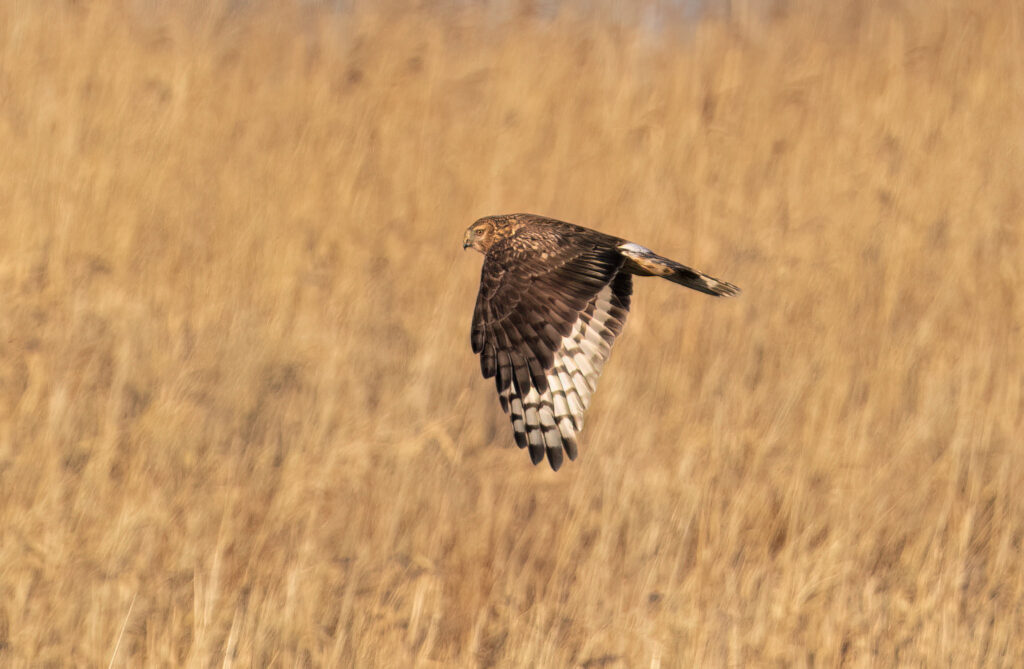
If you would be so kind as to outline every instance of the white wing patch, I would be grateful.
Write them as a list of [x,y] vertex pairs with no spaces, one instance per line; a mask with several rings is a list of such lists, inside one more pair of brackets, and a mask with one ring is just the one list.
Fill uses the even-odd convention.
[[611,284],[603,287],[577,319],[571,332],[561,340],[560,348],[553,354],[553,366],[546,371],[547,389],[542,393],[531,387],[524,397],[514,377],[508,387],[500,393],[503,407],[510,416],[517,444],[522,448],[528,447],[535,464],[546,455],[555,470],[561,465],[563,451],[572,460],[578,455],[576,436],[583,428],[585,414],[597,385],[597,380],[611,351],[611,343],[623,326],[628,304],[617,304]]

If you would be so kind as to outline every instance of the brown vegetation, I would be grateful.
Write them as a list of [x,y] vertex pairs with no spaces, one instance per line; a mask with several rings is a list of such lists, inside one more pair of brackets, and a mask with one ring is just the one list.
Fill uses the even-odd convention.
[[[959,9],[955,3],[831,3],[687,26],[669,19],[656,28],[567,12],[557,18],[497,17],[494,9],[333,12],[317,8],[167,9],[156,3],[0,3],[0,664],[299,666],[1002,666],[1024,658],[1024,297],[1024,13],[1016,2],[994,0]],[[468,327],[481,259],[460,249],[462,230],[478,215],[533,210],[619,234],[741,285],[742,297],[718,301],[659,280],[637,281],[634,310],[601,381],[576,460],[557,473],[528,465],[469,349]]]

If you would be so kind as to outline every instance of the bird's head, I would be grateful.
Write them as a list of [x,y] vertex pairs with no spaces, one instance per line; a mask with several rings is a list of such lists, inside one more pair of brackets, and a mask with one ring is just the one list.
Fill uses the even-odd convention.
[[499,217],[484,217],[473,223],[465,232],[463,242],[463,249],[472,248],[480,253],[485,254],[496,241],[504,235],[499,235],[498,226],[503,222],[499,220]]

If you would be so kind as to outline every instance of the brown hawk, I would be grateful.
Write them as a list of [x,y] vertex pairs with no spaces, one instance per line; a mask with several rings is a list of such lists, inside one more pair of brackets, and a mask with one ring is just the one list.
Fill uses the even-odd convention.
[[526,213],[483,217],[467,228],[462,248],[471,247],[485,255],[471,329],[471,349],[479,355],[484,378],[494,377],[502,409],[510,416],[517,446],[528,449],[534,465],[545,457],[556,472],[563,462],[563,450],[571,460],[577,457],[576,434],[582,430],[584,415],[615,337],[621,332],[629,308],[633,275],[658,276],[716,297],[739,294],[737,287],[660,256],[641,245],[573,224]]

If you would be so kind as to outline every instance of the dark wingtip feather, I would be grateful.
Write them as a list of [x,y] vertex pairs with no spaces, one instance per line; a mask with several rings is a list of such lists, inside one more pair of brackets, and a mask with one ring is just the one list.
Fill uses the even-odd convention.
[[553,471],[558,471],[563,462],[563,453],[561,447],[550,447],[546,449],[549,463]]
[[495,376],[497,369],[496,353],[493,346],[486,342],[480,355],[481,370],[484,378],[489,378]]
[[471,347],[474,354],[479,354],[483,348],[485,341],[485,334],[483,328],[479,326],[474,322],[471,332]]
[[543,446],[531,446],[529,447],[529,451],[532,463],[535,465],[539,464],[544,458],[545,454],[545,450]]
[[570,460],[575,460],[578,454],[578,448],[576,440],[571,437],[565,437],[563,440],[565,453]]

